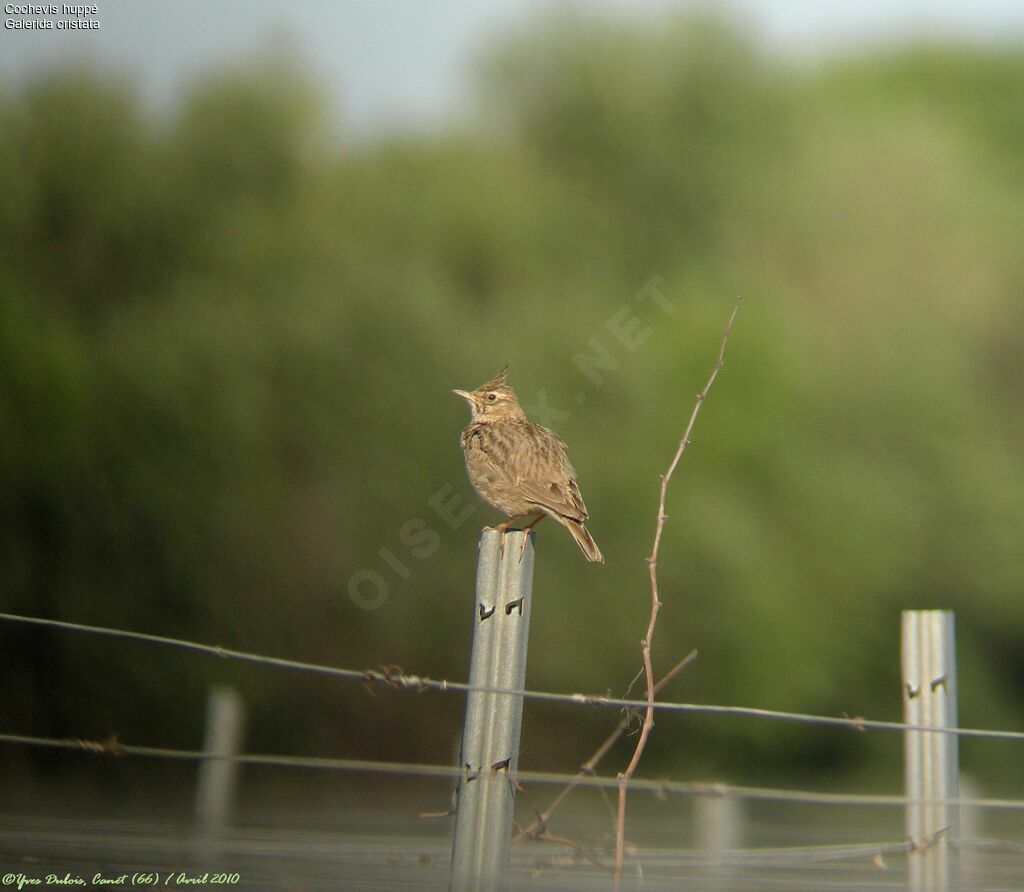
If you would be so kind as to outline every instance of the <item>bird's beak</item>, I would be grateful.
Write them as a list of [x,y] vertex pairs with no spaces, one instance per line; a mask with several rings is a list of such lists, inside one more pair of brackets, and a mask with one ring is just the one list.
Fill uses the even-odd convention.
[[452,391],[452,392],[466,400],[472,404],[474,401],[472,394],[462,390],[456,389]]

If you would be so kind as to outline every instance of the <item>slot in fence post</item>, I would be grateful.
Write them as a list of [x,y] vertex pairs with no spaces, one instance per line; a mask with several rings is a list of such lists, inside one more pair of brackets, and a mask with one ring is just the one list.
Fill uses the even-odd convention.
[[237,755],[241,743],[244,721],[244,706],[240,697],[232,687],[216,686],[210,690],[208,699],[204,753],[212,757],[201,761],[196,802],[196,822],[201,833],[208,837],[216,837],[225,825],[230,815],[237,775],[237,764],[231,757]]
[[954,613],[948,610],[903,611],[901,654],[903,690],[904,723],[937,729],[933,731],[904,731],[905,791],[908,801],[905,817],[907,835],[913,847],[908,857],[908,889],[912,892],[941,892],[958,888],[958,876],[955,846],[950,844],[958,837],[958,808],[950,802],[958,797],[958,741],[956,735],[942,732],[957,726],[957,698]]
[[450,878],[451,892],[498,889],[506,886],[513,820],[514,792],[512,782],[517,770],[523,703],[522,696],[497,693],[484,689],[524,690],[525,681],[534,553],[532,533],[506,532],[503,553],[499,554],[501,534],[496,530],[484,529],[479,544],[469,681],[460,760]]

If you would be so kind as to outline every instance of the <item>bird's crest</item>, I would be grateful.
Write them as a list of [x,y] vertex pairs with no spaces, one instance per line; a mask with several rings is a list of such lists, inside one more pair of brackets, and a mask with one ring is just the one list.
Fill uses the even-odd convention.
[[504,386],[509,372],[509,367],[507,364],[494,378],[478,388],[481,391],[497,390],[499,388]]

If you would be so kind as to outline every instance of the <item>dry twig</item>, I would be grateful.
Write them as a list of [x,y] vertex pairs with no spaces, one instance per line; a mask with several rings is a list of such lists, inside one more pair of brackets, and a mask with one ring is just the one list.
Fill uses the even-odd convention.
[[[603,863],[582,845],[574,840],[565,837],[553,835],[548,831],[545,819],[537,808],[534,798],[520,782],[516,780],[511,781],[515,791],[523,795],[537,818],[533,826],[539,826],[540,830],[532,834],[532,838],[539,840],[545,840],[567,846],[575,851],[577,855],[583,857],[599,868],[609,873],[612,873],[612,866]],[[516,838],[523,836],[527,831],[517,825],[519,832]]]
[[645,636],[641,643],[642,656],[645,676],[647,705],[641,730],[631,759],[625,770],[618,775],[618,804],[616,816],[616,843],[614,880],[617,889],[621,879],[624,857],[625,821],[625,808],[628,782],[635,772],[654,723],[654,705],[656,691],[651,656],[651,643],[661,603],[658,596],[657,561],[664,525],[667,518],[665,507],[668,484],[685,450],[690,442],[689,438],[701,407],[723,364],[725,350],[741,300],[737,299],[728,323],[723,332],[719,356],[703,389],[697,396],[690,418],[668,470],[661,478],[657,523],[651,552],[647,559],[651,594],[651,611]]
[[[528,826],[520,830],[513,841],[517,842],[525,837],[536,838],[548,831],[548,822],[552,815],[565,799],[579,784],[582,778],[594,774],[598,765],[607,753],[626,731],[631,723],[634,714],[631,710],[627,710],[616,727],[595,751],[591,757],[581,765],[578,772],[556,797],[546,811],[537,813],[537,818]],[[697,651],[693,650],[658,681],[655,687],[655,693],[659,692],[683,669],[697,658]]]

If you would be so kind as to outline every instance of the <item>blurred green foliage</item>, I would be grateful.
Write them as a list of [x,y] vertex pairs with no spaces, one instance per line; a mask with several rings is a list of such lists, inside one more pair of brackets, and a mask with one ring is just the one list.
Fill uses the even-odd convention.
[[[0,95],[0,598],[3,610],[160,633],[351,668],[390,664],[437,677],[464,677],[477,529],[498,519],[471,494],[456,443],[466,410],[449,389],[479,385],[508,361],[522,400],[568,440],[607,565],[589,566],[555,525],[539,532],[529,686],[566,691],[624,691],[636,671],[649,604],[644,559],[653,533],[658,485],[715,355],[735,294],[745,297],[726,363],[671,488],[659,574],[664,604],[653,649],[660,672],[696,646],[701,657],[664,695],[675,699],[899,719],[898,622],[900,608],[952,607],[959,619],[962,723],[1017,728],[1024,701],[1024,424],[1024,279],[1023,52],[1018,48],[913,45],[792,68],[728,22],[693,16],[651,27],[555,18],[489,51],[480,73],[482,106],[471,128],[338,144],[316,84],[285,59],[228,71],[194,87],[172,118],[152,121],[126,85],[96,70],[67,70]],[[226,678],[241,687],[253,708],[249,749],[447,762],[460,729],[461,700],[437,694],[396,694],[126,643],[2,623],[4,730],[193,747],[199,743],[206,684]],[[664,717],[650,742],[647,769],[745,779],[898,771],[897,738],[730,719]],[[530,704],[522,759],[530,767],[570,768],[586,756],[615,716]],[[573,359],[603,349],[611,358],[597,385]],[[984,778],[997,747],[966,746],[967,765]],[[416,518],[438,535],[426,557],[409,537]],[[616,323],[650,331],[637,349],[615,337]],[[362,610],[349,595],[354,575],[363,597],[386,596],[378,610]],[[635,295],[655,277],[671,311]],[[437,510],[475,509],[455,530]]]

